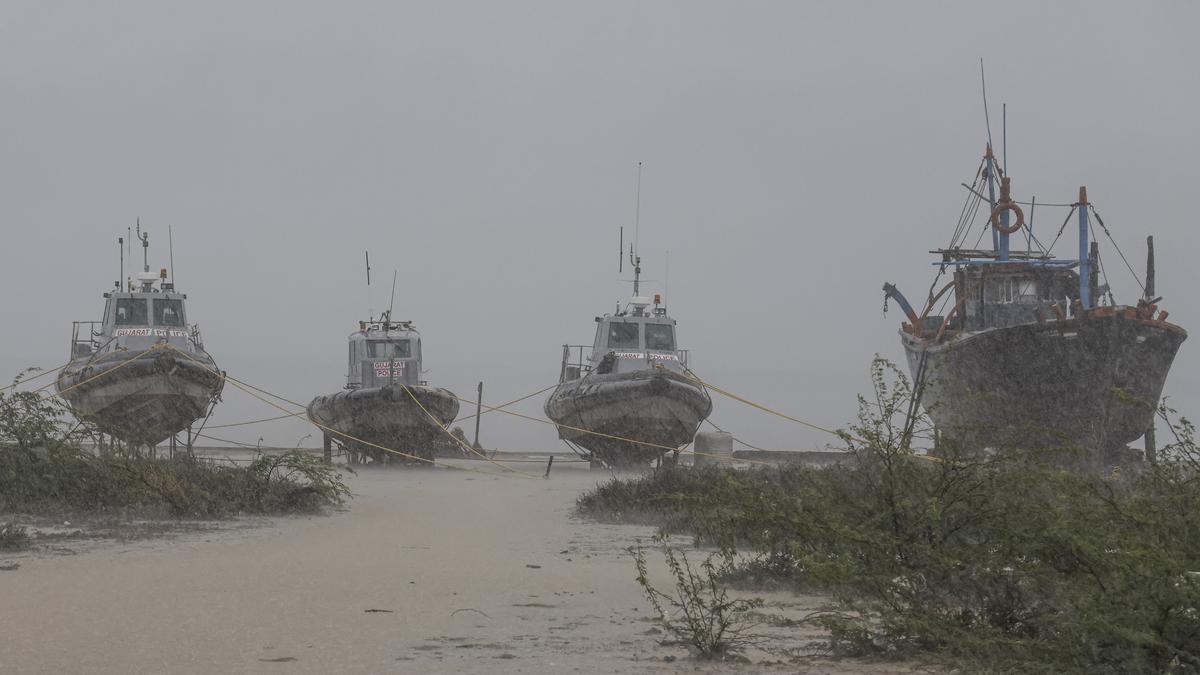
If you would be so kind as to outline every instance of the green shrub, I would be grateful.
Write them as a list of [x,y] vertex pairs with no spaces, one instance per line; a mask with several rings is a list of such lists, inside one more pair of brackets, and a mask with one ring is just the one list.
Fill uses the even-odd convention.
[[630,549],[638,572],[637,579],[649,601],[658,613],[663,626],[679,640],[691,646],[702,659],[724,658],[739,652],[754,642],[752,612],[763,605],[760,599],[730,598],[716,563],[720,554],[709,554],[696,568],[691,564],[684,551],[673,548],[668,538],[660,535],[656,538],[674,581],[673,592],[662,592],[649,581],[645,552],[639,545]]
[[132,508],[165,511],[168,515],[184,517],[213,517],[241,513],[282,513],[315,511],[324,506],[340,505],[351,495],[338,470],[316,456],[296,450],[279,455],[264,455],[245,466],[233,466],[182,457],[167,460],[130,456],[94,456],[76,449],[63,448],[28,454],[0,447],[0,511],[37,512],[68,510],[95,511]]
[[0,392],[0,511],[33,512],[72,510],[144,509],[163,511],[173,516],[209,517],[240,513],[286,513],[317,510],[323,506],[342,504],[350,495],[339,471],[316,456],[299,451],[260,456],[247,466],[230,466],[192,458],[156,459],[129,452],[109,452],[96,456],[80,449],[81,439],[99,437],[88,422],[74,420],[62,400],[30,391]]
[[646,521],[693,533],[699,540],[758,554],[757,568],[743,566],[742,574],[772,574],[797,587],[826,589],[840,609],[817,619],[831,631],[831,647],[838,653],[926,654],[977,670],[1000,672],[1200,673],[1200,462],[1191,425],[1185,420],[1170,426],[1175,441],[1162,449],[1159,463],[1099,475],[1084,472],[1064,453],[1006,450],[992,454],[970,453],[943,446],[940,459],[919,455],[911,447],[928,429],[928,420],[911,411],[908,383],[886,363],[875,362],[875,397],[860,400],[859,421],[841,434],[854,462],[821,469],[786,467],[748,471],[704,470],[683,477],[666,471],[622,484],[607,484],[579,500],[580,512],[591,516],[636,509]]
[[26,528],[13,522],[0,522],[0,552],[8,552],[24,550],[30,546],[30,539]]

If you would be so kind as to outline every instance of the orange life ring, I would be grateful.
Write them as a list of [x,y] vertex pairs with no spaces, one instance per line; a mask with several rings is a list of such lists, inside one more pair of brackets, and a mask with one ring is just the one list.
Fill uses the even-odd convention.
[[[1000,233],[1006,235],[1010,235],[1020,230],[1025,224],[1023,212],[1015,202],[1009,201],[997,203],[991,213],[991,225]],[[1000,213],[1006,210],[1016,213],[1016,220],[1014,224],[1006,227],[1001,224],[1000,219]]]

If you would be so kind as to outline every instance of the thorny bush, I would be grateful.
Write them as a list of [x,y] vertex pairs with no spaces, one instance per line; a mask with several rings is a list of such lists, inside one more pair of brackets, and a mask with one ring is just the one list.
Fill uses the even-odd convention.
[[758,640],[752,631],[756,624],[752,619],[752,612],[763,605],[757,598],[731,598],[720,578],[719,559],[728,564],[728,559],[716,553],[710,554],[696,567],[689,561],[685,552],[672,547],[668,537],[659,534],[655,539],[662,551],[668,568],[674,580],[673,592],[663,592],[650,582],[645,552],[640,545],[629,549],[633,556],[638,574],[637,579],[649,601],[658,613],[661,623],[680,641],[691,646],[702,659],[717,659],[736,654]]
[[194,458],[154,459],[136,453],[116,451],[95,455],[81,449],[81,440],[99,438],[93,425],[73,419],[66,405],[56,397],[45,397],[30,391],[0,392],[0,512],[90,511],[131,508],[163,511],[180,517],[208,517],[242,513],[284,513],[317,510],[324,506],[340,505],[351,495],[338,470],[314,456],[299,451],[260,456],[246,466],[231,466]]
[[[1054,452],[1009,449],[984,455],[943,446],[938,460],[919,454],[912,447],[932,426],[911,404],[912,394],[905,376],[879,358],[873,365],[874,396],[860,399],[858,421],[842,433],[849,461],[829,468],[783,467],[747,471],[674,469],[635,480],[607,483],[579,500],[580,512],[605,517],[620,509],[615,500],[625,499],[621,518],[637,510],[640,518],[692,533],[701,541],[753,553],[754,573],[774,569],[792,587],[826,590],[840,609],[815,619],[831,630],[831,649],[840,654],[922,654],[986,672],[1200,673],[1200,453],[1189,421],[1167,422],[1173,441],[1160,450],[1158,463],[1086,474]],[[1174,413],[1163,407],[1164,420]]]

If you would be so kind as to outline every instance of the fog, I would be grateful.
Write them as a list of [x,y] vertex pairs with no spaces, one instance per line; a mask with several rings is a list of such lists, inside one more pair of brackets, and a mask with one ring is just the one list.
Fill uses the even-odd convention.
[[[893,281],[916,302],[935,275],[928,251],[948,243],[986,139],[978,60],[986,60],[992,136],[1001,143],[1001,105],[1007,104],[1007,159],[1016,198],[1071,203],[1082,184],[1139,276],[1143,271],[1145,234],[1156,235],[1160,304],[1185,329],[1200,325],[1192,259],[1200,242],[1191,212],[1200,146],[1196,133],[1199,7],[1192,3],[704,3],[692,1],[576,3],[8,3],[0,17],[0,227],[0,281],[8,290],[0,304],[0,376],[67,361],[71,321],[96,319],[119,271],[117,240],[138,217],[150,236],[151,269],[168,266],[168,223],[173,231],[177,283],[213,357],[233,376],[301,402],[344,386],[346,337],[368,313],[386,308],[393,269],[398,271],[394,313],[422,330],[427,380],[470,399],[482,379],[485,402],[504,402],[556,382],[562,343],[591,342],[595,317],[630,295],[629,268],[618,274],[618,227],[633,234],[636,163],[643,162],[639,242],[649,292],[667,290],[666,301],[697,374],[721,387],[817,424],[837,427],[852,418],[874,353],[901,362],[898,308],[882,317],[882,281]],[[752,444],[777,449],[816,448],[835,439],[714,394],[713,420]],[[511,450],[560,448],[552,427],[491,413],[483,420],[483,445]],[[1181,348],[1165,392],[1183,413],[1200,414],[1195,344]],[[223,430],[222,438],[292,447],[313,429],[297,420]],[[275,416],[280,413],[228,386],[211,425]],[[1135,303],[1139,287],[1105,238],[1101,250],[1118,303]],[[1035,232],[1056,232],[1067,211],[1037,207]],[[371,251],[373,287],[365,288],[363,250]],[[543,395],[515,409],[540,416]],[[1070,235],[1055,253],[1074,258]]]

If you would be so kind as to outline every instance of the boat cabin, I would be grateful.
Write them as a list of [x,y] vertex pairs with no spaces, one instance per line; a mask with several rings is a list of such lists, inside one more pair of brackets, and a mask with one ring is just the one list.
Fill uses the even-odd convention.
[[960,330],[975,331],[1031,323],[1069,314],[1079,296],[1079,277],[1074,270],[1056,266],[1013,263],[1005,265],[966,265],[956,270],[954,284],[955,296],[961,308],[951,325]]
[[347,389],[380,387],[397,384],[417,385],[424,384],[421,378],[421,341],[419,332],[407,321],[396,322],[386,319],[360,322],[360,329],[349,336],[349,347]]
[[101,321],[75,322],[71,358],[85,358],[95,354],[118,350],[139,351],[147,349],[158,343],[165,342],[187,351],[192,351],[192,339],[198,340],[197,330],[187,324],[185,305],[186,295],[175,292],[173,283],[166,281],[166,269],[157,274],[151,273],[140,274],[138,280],[139,286],[126,291],[105,293],[105,310]]
[[[584,345],[565,345],[561,381],[576,379],[590,372],[598,374],[622,373],[643,370],[660,365],[672,370],[683,371],[687,363],[687,351],[678,349],[675,332],[676,321],[667,315],[665,308],[659,307],[657,295],[655,306],[648,310],[650,298],[634,297],[626,311],[596,317],[597,327],[590,357],[584,362],[583,355]],[[572,362],[572,349],[577,349],[579,357]]]

